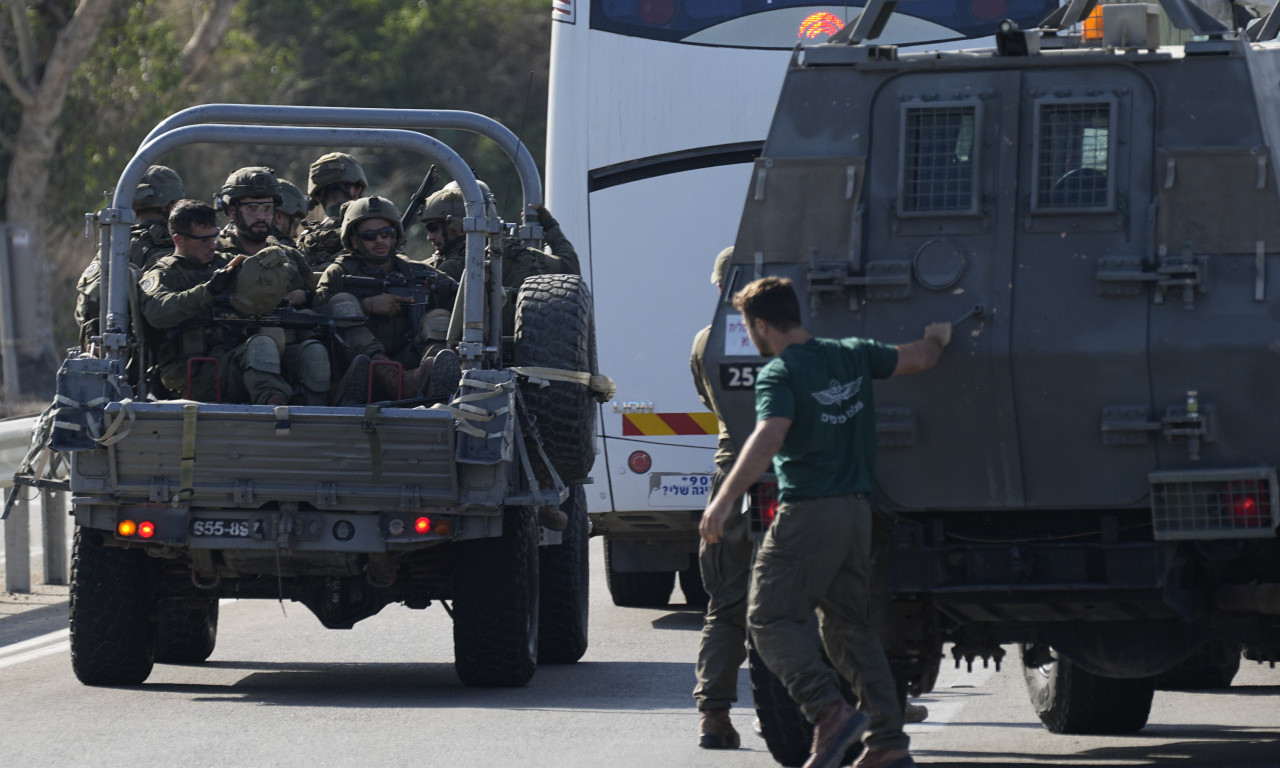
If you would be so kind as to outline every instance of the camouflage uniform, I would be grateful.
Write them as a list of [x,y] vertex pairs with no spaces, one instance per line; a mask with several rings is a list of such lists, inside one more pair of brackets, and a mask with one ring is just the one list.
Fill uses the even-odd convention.
[[[367,178],[358,161],[351,155],[339,152],[331,152],[320,157],[310,165],[308,177],[308,200],[313,205],[323,205],[322,197],[325,189],[337,184],[352,185],[351,189],[359,188],[357,197],[368,188]],[[325,209],[326,218],[304,229],[298,240],[298,246],[315,272],[322,272],[345,250],[341,235],[343,212],[339,204],[335,203]]]
[[[143,272],[155,264],[160,258],[174,252],[173,241],[163,221],[150,220],[136,224],[131,228],[130,243],[130,265],[133,278],[130,285],[136,288],[137,280]],[[101,295],[99,259],[95,256],[85,268],[76,284],[77,297],[74,316],[80,331],[80,343],[82,348],[87,348],[91,338],[100,334],[99,321]],[[130,302],[135,307],[137,302]]]
[[309,268],[316,272],[323,272],[328,265],[332,264],[340,253],[344,250],[340,238],[340,220],[330,216],[303,229],[299,236],[297,246],[304,255]]
[[[153,343],[161,381],[168,390],[184,398],[208,401],[217,400],[220,383],[222,401],[262,404],[277,395],[287,397],[291,388],[281,375],[279,347],[269,335],[254,334],[240,344],[235,333],[215,320],[215,304],[219,303],[207,284],[214,272],[228,264],[226,257],[216,253],[208,265],[176,254],[160,259],[141,281],[142,313],[153,332]],[[214,366],[207,364],[193,366],[189,390],[187,376],[188,360],[194,357],[210,357],[216,359],[221,381],[214,374]]]

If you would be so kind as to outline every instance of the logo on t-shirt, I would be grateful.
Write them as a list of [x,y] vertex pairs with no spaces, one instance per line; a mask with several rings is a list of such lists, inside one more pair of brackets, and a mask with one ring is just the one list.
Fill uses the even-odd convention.
[[[841,383],[832,379],[829,387],[823,390],[812,392],[812,397],[820,404],[824,406],[840,406],[847,401],[857,396],[861,389],[862,377],[846,383]],[[855,401],[838,414],[822,413],[821,418],[822,423],[833,424],[842,424],[853,418],[862,409],[863,405],[861,401]]]

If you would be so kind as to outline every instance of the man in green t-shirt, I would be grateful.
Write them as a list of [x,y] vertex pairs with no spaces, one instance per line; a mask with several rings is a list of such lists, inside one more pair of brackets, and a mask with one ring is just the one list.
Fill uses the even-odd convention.
[[[766,276],[749,284],[733,297],[755,346],[769,361],[761,371],[755,387],[757,423],[726,481],[708,504],[699,527],[705,541],[719,541],[733,503],[772,464],[778,479],[780,507],[754,563],[747,623],[760,656],[815,725],[813,752],[803,768],[835,768],[849,747],[866,734],[866,748],[855,768],[903,768],[913,766],[894,680],[886,655],[870,619],[871,513],[867,498],[874,485],[875,424],[871,380],[930,370],[937,363],[951,336],[951,323],[930,323],[922,339],[895,347],[870,340],[816,338],[801,324],[799,303],[790,279]],[[824,663],[805,628],[811,612],[818,611],[823,644],[835,668],[851,682],[860,704],[856,710],[841,697],[835,673]]]

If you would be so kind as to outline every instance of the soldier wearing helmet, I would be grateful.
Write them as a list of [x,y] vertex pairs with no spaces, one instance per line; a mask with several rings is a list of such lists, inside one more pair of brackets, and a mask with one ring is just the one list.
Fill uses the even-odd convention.
[[[580,274],[579,261],[575,250],[548,209],[538,204],[529,204],[530,212],[536,215],[544,231],[544,239],[550,247],[550,253],[526,246],[515,238],[504,238],[502,244],[503,270],[503,284],[508,299],[504,309],[504,334],[514,333],[514,296],[525,279],[534,275],[551,273]],[[460,279],[465,263],[465,235],[462,226],[465,215],[463,194],[456,182],[452,182],[426,199],[419,216],[426,229],[428,237],[436,249],[436,253],[427,259],[427,263],[456,279]],[[484,182],[478,182],[489,203],[488,208],[492,215],[496,208],[488,187]]]
[[330,152],[310,164],[307,193],[308,207],[320,206],[325,214],[325,218],[304,231],[298,240],[299,247],[304,253],[313,270],[320,272],[337,257],[343,248],[339,231],[342,220],[341,205],[362,197],[368,188],[367,178],[359,162],[351,155],[339,152]]
[[[343,330],[343,351],[348,368],[342,383],[333,390],[338,405],[349,405],[375,398],[384,399],[449,396],[457,386],[460,370],[457,354],[444,346],[448,315],[456,297],[457,282],[423,263],[411,261],[399,253],[405,237],[397,207],[387,198],[372,196],[348,203],[339,233],[344,249],[321,276],[317,296]],[[385,279],[394,274],[415,285],[423,285],[421,303],[415,303],[415,298],[386,291]],[[366,384],[371,365],[374,373],[375,392],[368,392]],[[383,361],[399,363],[404,375],[393,365],[380,365]]]
[[[132,206],[138,221],[131,226],[130,243],[130,263],[133,270],[145,270],[154,264],[158,259],[172,251],[174,246],[167,227],[167,218],[174,203],[184,196],[183,182],[177,172],[165,166],[153,165],[147,169],[136,188]],[[92,338],[99,334],[100,288],[100,262],[96,255],[87,266],[78,280],[75,318],[80,330],[81,348],[88,349]]]
[[272,233],[282,244],[297,247],[298,231],[302,220],[310,210],[307,198],[297,186],[286,180],[280,179],[282,203],[278,205],[275,211],[272,229]]

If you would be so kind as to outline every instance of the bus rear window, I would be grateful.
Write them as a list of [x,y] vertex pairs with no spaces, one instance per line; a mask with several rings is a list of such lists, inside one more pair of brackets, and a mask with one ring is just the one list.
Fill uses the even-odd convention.
[[923,107],[907,107],[904,113],[900,188],[902,213],[934,213],[969,213],[976,210],[974,177],[977,110],[972,104]]
[[[853,0],[848,3],[817,3],[812,0],[591,0],[591,28],[629,36],[666,41],[681,41],[714,27],[761,14],[773,14],[774,19],[758,19],[759,24],[743,26],[741,40],[726,40],[720,34],[713,37],[718,43],[754,47],[791,47],[797,42],[822,42],[859,15],[868,0]],[[1023,28],[1034,27],[1057,8],[1058,0],[985,0],[981,2],[958,2],[954,0],[914,0],[898,4],[896,13],[929,22],[942,29],[938,40],[985,37],[991,35],[1001,20],[1010,18]],[[776,36],[768,45],[761,43],[760,24],[777,27]]]

